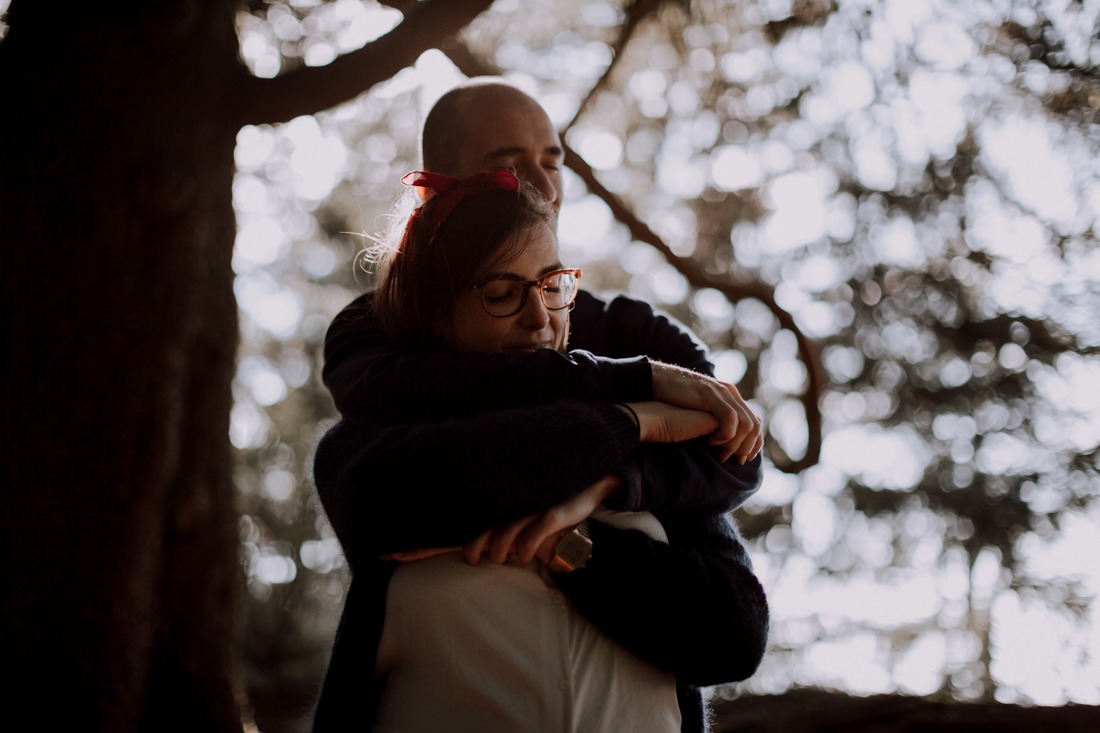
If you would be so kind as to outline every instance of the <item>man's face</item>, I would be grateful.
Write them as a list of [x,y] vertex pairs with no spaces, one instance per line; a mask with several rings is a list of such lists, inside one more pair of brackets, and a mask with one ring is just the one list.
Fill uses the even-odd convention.
[[459,127],[459,149],[456,157],[458,170],[450,173],[462,178],[486,170],[505,168],[513,170],[518,177],[535,185],[552,203],[555,209],[561,208],[562,196],[561,171],[563,152],[558,134],[544,110],[526,95],[514,90],[500,89],[486,93],[472,95],[462,108],[456,123]]

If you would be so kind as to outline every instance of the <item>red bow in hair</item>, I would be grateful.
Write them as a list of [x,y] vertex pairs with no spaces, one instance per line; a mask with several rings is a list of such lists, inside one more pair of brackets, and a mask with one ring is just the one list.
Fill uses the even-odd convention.
[[436,173],[417,171],[409,172],[400,181],[407,186],[416,186],[432,190],[440,200],[436,203],[432,218],[433,229],[437,230],[455,208],[467,195],[484,188],[495,188],[507,191],[517,191],[521,183],[512,171],[504,169],[478,173],[463,179]]

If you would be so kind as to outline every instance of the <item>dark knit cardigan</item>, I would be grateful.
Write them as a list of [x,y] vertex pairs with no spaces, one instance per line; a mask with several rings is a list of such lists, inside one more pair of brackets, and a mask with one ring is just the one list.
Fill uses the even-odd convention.
[[[377,425],[362,421],[344,421],[331,430],[318,446],[314,477],[326,511],[351,563],[353,579],[314,725],[318,732],[345,726],[355,719],[372,720],[381,687],[373,672],[385,607],[385,591],[393,565],[377,560],[383,553],[425,547],[464,544],[485,530],[551,507],[575,494],[624,460],[638,444],[634,421],[609,404],[571,401],[432,423]],[[584,616],[630,651],[676,675],[685,731],[705,730],[699,686],[743,679],[752,674],[763,655],[767,633],[767,603],[744,549],[726,518],[682,508],[668,513],[656,512],[670,537],[667,545],[642,533],[591,522],[594,555],[584,569],[554,578]],[[569,459],[573,453],[583,457],[592,443],[602,445],[602,458]]]
[[[345,419],[319,446],[315,468],[319,492],[355,573],[314,722],[319,733],[372,718],[377,694],[372,663],[381,631],[390,566],[377,558],[382,551],[460,543],[488,528],[547,508],[583,489],[587,481],[615,469],[627,480],[619,508],[654,511],[667,531],[671,544],[655,542],[643,534],[592,523],[597,554],[585,569],[557,580],[585,616],[632,652],[676,674],[685,732],[705,730],[699,686],[744,679],[757,668],[767,642],[767,604],[738,536],[723,513],[744,501],[760,484],[760,459],[745,467],[718,463],[702,443],[636,446],[625,463],[618,457],[623,429],[636,441],[633,428],[614,407],[562,400],[643,400],[652,398],[649,362],[639,352],[711,375],[704,349],[675,322],[638,301],[621,297],[605,302],[582,292],[573,315],[572,345],[608,355],[600,358],[581,350],[565,355],[544,351],[531,356],[402,352],[386,342],[370,313],[369,295],[356,300],[335,319],[326,340],[325,379]],[[442,457],[462,436],[479,438],[460,459],[491,451],[494,460],[450,463]],[[424,523],[425,486],[442,491],[441,527]],[[495,465],[510,489],[502,494],[483,494],[484,507],[469,513]],[[432,419],[441,414],[481,415],[481,426]],[[567,447],[548,439],[555,424],[566,426]],[[403,489],[386,494],[393,507],[376,504],[376,490]],[[425,450],[419,439],[434,434],[438,449]],[[531,469],[541,464],[555,466],[545,477]],[[514,421],[495,442],[487,436]],[[413,510],[414,521],[401,521],[401,511]],[[596,439],[579,426],[606,432]],[[509,417],[506,407],[529,405]],[[363,708],[364,690],[371,690],[368,710]],[[552,456],[531,451],[547,444]]]
[[[581,290],[571,315],[570,352],[564,355],[547,349],[528,355],[447,352],[441,348],[409,351],[389,343],[371,309],[370,293],[356,299],[335,318],[326,337],[323,377],[343,418],[406,422],[471,414],[568,399],[614,402],[653,400],[650,358],[713,376],[705,347],[669,316],[654,311],[647,303],[620,295],[605,301]],[[615,468],[627,484],[616,508],[634,510],[670,506],[688,506],[718,514],[742,504],[759,486],[759,472],[744,478],[733,463],[720,464],[702,442],[674,445],[644,444],[632,454],[630,463]],[[582,448],[589,452],[600,449],[597,442]]]

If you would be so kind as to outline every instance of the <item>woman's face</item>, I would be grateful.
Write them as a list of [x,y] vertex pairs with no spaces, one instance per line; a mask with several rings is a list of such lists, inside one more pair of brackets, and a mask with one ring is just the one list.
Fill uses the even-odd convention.
[[[565,351],[569,325],[569,309],[551,311],[545,307],[536,287],[528,289],[526,301],[520,311],[511,316],[493,317],[483,308],[481,291],[470,288],[460,294],[450,319],[439,324],[438,330],[452,350],[460,352],[531,353],[540,348],[550,348]],[[513,258],[503,262],[495,255],[478,274],[476,281],[481,284],[500,275],[534,282],[549,272],[563,268],[558,257],[556,236],[548,226],[542,225],[525,236],[527,243]]]

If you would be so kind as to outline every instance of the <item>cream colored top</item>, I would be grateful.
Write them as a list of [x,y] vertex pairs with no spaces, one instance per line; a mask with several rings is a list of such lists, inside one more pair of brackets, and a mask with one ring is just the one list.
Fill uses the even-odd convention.
[[[386,680],[374,733],[484,733],[638,731],[660,733],[681,731],[674,676],[633,655],[586,620],[553,584],[548,573],[536,563],[468,566],[458,552],[400,564],[388,585],[385,621],[375,671]],[[667,543],[661,524],[651,514],[600,511],[600,521],[640,529]]]

